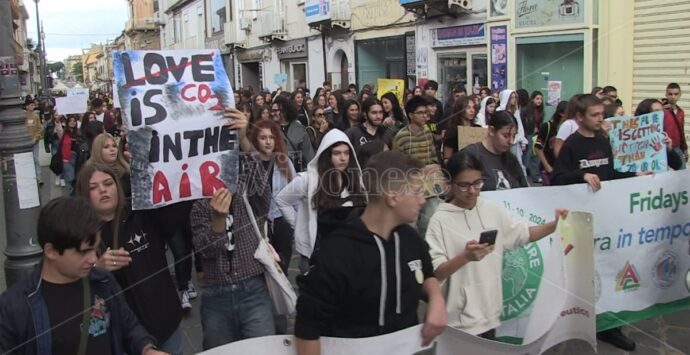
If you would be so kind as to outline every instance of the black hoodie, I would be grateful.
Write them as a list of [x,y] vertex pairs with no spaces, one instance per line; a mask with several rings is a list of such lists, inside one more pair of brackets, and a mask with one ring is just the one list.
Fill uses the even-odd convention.
[[369,231],[360,218],[365,208],[359,207],[346,207],[323,212],[319,217],[318,230],[321,237],[319,247],[312,256],[312,265],[309,271],[298,278],[299,293],[295,331],[295,335],[302,339],[313,340],[323,336],[354,338],[374,336],[394,332],[418,324],[417,311],[418,303],[423,297],[422,282],[434,275],[428,246],[409,225],[397,226],[386,240]]

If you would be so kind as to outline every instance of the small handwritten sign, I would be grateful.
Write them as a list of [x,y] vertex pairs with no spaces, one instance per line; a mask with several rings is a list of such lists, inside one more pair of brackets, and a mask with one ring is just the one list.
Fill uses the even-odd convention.
[[664,172],[668,170],[666,145],[664,143],[663,112],[659,111],[636,117],[615,117],[607,119],[610,123],[609,136],[614,157],[614,169],[621,172],[634,172],[645,171]]

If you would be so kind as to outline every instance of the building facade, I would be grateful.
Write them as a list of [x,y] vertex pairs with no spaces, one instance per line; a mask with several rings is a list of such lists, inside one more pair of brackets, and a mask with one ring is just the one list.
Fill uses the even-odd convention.
[[159,0],[127,0],[128,12],[128,20],[125,25],[125,46],[127,50],[160,50],[160,36],[159,19],[153,15],[158,13]]

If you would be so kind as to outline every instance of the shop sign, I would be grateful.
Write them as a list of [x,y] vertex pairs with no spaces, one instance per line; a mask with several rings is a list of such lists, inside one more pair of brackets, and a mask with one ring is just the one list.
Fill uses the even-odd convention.
[[371,2],[366,2],[362,0],[352,1],[352,29],[354,30],[385,26],[395,24],[400,24],[414,21],[412,15],[406,13],[405,9],[401,6],[397,0],[383,0]]
[[540,27],[547,26],[554,26],[570,24],[579,24],[584,22],[584,5],[575,0],[517,0],[515,4],[515,24],[516,28]]
[[270,50],[265,49],[267,48],[263,48],[261,49],[254,49],[238,51],[236,54],[236,58],[238,62],[242,63],[247,62],[258,62],[266,60],[270,60],[271,56]]
[[327,20],[331,18],[331,0],[306,0],[305,11],[306,22],[310,24]]
[[414,33],[406,35],[405,40],[406,38],[406,63],[407,61],[406,67],[408,76],[416,76],[416,54],[415,37]]
[[307,57],[307,43],[305,38],[285,42],[282,46],[276,47],[276,50],[278,58],[281,59],[300,58]]
[[484,44],[486,41],[484,24],[474,24],[472,25],[467,25],[439,28],[431,30],[431,39],[432,47],[443,47],[460,46]]

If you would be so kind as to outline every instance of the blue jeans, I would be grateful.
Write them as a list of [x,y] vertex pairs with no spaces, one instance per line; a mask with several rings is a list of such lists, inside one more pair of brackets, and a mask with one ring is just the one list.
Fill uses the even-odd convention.
[[203,333],[203,349],[206,350],[239,340],[276,334],[272,310],[272,304],[263,274],[256,277],[241,281],[235,284],[224,285],[204,286],[200,288],[201,300],[201,318]]
[[181,330],[179,325],[174,333],[166,340],[159,345],[160,349],[169,354],[174,355],[182,355],[182,335]]

